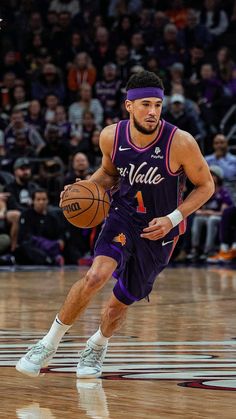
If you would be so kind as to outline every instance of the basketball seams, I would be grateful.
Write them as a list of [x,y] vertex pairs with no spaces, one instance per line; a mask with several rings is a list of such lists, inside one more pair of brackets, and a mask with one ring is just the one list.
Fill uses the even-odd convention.
[[[107,214],[109,210],[110,206],[110,200],[108,195],[106,191],[104,193],[104,188],[94,182],[90,181],[80,181],[84,183],[89,186],[85,186],[82,184],[75,185],[68,191],[68,195],[64,197],[61,208],[66,219],[72,224],[77,227],[82,228],[91,228],[99,224],[103,221]],[[107,200],[105,199],[107,194]]]
[[101,201],[100,198],[100,192],[98,187],[96,183],[92,182],[95,186],[97,190],[98,197],[97,201],[98,201],[96,210],[94,215],[92,219],[88,225],[87,226],[88,228],[90,224],[91,225],[93,221],[96,217],[98,212],[99,206],[99,202]]
[[[110,201],[106,201],[102,199],[94,198],[91,197],[87,198],[80,197],[79,200],[90,200],[102,202],[105,202],[110,205]],[[73,201],[73,200],[78,198],[74,197],[76,198],[70,198],[72,197],[65,199],[63,199],[63,203],[67,202],[68,201]]]
[[[80,188],[84,188],[85,189],[88,191],[94,196],[93,191],[87,187],[81,184],[80,187]],[[78,189],[74,189],[73,185],[72,188],[68,191],[71,192],[78,192],[79,190]],[[94,184],[96,183],[92,182],[90,182]]]

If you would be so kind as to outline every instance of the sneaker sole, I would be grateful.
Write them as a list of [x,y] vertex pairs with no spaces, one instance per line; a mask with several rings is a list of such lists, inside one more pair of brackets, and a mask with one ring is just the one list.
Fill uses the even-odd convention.
[[[40,374],[40,370],[42,369],[34,370],[32,368],[32,364],[25,360],[26,359],[22,360],[22,359],[18,361],[15,367],[17,371],[21,373],[30,377],[38,377]],[[47,366],[48,365],[45,365],[41,367],[43,368]]]
[[76,375],[78,379],[83,379],[96,378],[100,377],[102,373],[100,372],[99,372],[92,374],[88,374],[84,373],[80,374],[79,372],[76,372]]

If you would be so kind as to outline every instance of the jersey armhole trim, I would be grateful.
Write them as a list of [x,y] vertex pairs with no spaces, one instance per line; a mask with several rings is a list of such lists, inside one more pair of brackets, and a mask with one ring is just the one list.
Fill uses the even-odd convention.
[[172,172],[171,168],[170,170],[170,161],[169,163],[170,155],[170,148],[172,141],[174,135],[177,130],[177,127],[174,127],[170,134],[167,144],[166,153],[166,168],[169,175],[174,176],[179,176],[182,172],[183,174],[183,170],[182,168],[175,172]]
[[113,147],[111,158],[111,159],[113,163],[115,158],[118,142],[118,137],[120,125],[121,121],[118,123],[117,124],[115,133],[115,137]]

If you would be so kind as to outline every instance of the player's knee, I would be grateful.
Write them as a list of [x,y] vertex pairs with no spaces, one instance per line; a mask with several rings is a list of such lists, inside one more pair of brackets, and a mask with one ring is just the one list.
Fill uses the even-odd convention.
[[103,285],[107,282],[108,278],[106,274],[97,270],[90,269],[87,273],[85,277],[85,285],[88,291],[96,291],[103,287]]

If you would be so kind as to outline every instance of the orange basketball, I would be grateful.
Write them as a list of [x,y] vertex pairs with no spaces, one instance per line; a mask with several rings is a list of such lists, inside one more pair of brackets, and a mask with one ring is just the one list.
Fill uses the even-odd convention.
[[85,228],[91,228],[101,223],[107,215],[110,207],[110,202],[109,197],[106,191],[100,186],[94,182],[88,180],[84,180],[74,184],[64,193],[61,205],[62,210],[64,215],[69,222],[74,225],[78,227]]

